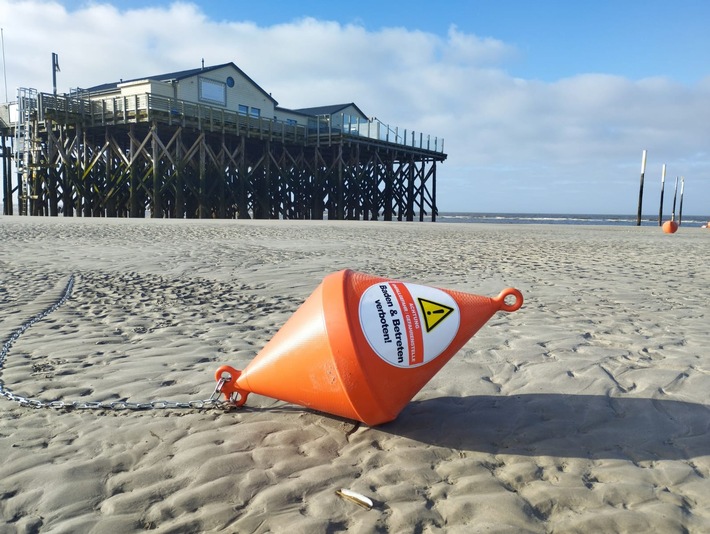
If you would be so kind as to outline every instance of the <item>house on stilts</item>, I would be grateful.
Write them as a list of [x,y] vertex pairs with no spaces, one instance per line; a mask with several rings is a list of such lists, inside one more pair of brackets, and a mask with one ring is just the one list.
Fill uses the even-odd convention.
[[447,158],[442,140],[422,133],[391,127],[364,114],[355,103],[286,110],[233,62],[101,85],[60,95],[20,87],[15,102],[0,104],[0,160],[2,164],[3,214],[126,217],[332,219],[436,220],[436,167]]

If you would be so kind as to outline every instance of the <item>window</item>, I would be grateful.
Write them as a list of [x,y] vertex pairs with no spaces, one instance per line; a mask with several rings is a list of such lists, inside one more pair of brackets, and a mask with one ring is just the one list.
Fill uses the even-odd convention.
[[298,124],[297,120],[293,119],[286,119],[286,124],[289,125],[296,125]]
[[199,83],[198,87],[199,91],[199,100],[211,103],[215,103],[226,107],[226,85],[221,82],[204,78],[199,78]]
[[239,104],[238,109],[239,114],[247,115],[248,113],[248,106]]
[[260,108],[251,107],[250,110],[250,115],[253,117],[260,117]]

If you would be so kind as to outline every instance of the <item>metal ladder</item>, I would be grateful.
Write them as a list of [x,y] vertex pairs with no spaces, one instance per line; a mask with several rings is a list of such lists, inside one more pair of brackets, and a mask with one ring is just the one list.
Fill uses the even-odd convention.
[[29,88],[18,88],[17,100],[18,112],[18,117],[15,129],[13,158],[15,162],[18,178],[18,185],[20,189],[19,202],[19,215],[28,215],[28,202],[30,194],[31,174],[31,162],[33,158],[34,136],[32,117],[38,106],[38,94],[37,89]]

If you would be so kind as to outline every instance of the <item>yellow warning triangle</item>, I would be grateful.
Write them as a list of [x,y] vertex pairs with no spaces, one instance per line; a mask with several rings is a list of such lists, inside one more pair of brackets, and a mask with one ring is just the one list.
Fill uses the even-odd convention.
[[417,298],[423,315],[427,333],[429,332],[439,324],[454,311],[454,308],[422,298]]

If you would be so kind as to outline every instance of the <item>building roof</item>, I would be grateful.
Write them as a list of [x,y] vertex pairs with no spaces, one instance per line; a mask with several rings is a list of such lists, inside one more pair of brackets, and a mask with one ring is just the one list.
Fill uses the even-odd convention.
[[159,81],[180,80],[192,77],[226,67],[231,66],[268,98],[274,102],[274,106],[278,104],[276,100],[267,92],[262,88],[232,62],[222,64],[179,71],[156,75],[147,76],[133,79],[107,83],[85,89],[92,93],[117,90],[119,84],[133,82],[143,80],[152,80]]
[[332,115],[342,111],[346,108],[352,106],[364,117],[368,116],[360,110],[357,105],[351,102],[352,103],[321,106],[316,107],[295,109],[294,111],[307,115],[315,116],[320,115]]

